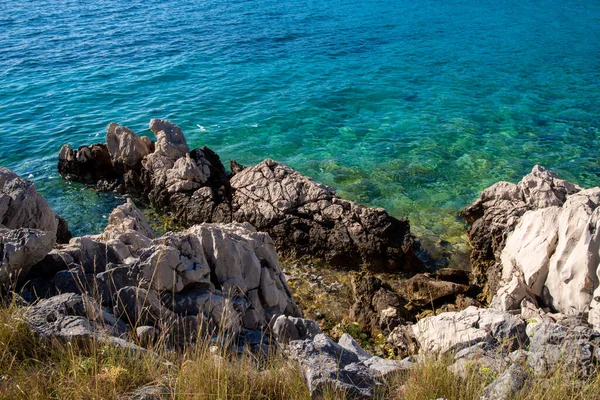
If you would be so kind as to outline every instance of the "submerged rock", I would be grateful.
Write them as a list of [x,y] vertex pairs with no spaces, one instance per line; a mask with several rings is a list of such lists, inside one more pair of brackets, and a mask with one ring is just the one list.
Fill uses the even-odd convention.
[[319,184],[284,165],[268,159],[253,167],[243,168],[236,163],[234,175],[228,176],[218,156],[206,147],[190,151],[180,127],[165,120],[153,119],[149,125],[158,140],[154,143],[115,123],[110,124],[107,129],[107,144],[81,148],[75,152],[67,146],[60,150],[58,170],[67,179],[97,184],[104,188],[113,187],[140,197],[158,207],[170,208],[180,222],[190,225],[206,222],[250,222],[259,230],[267,232],[280,250],[300,255],[306,254],[322,258],[330,263],[348,268],[356,268],[362,264],[376,270],[393,271],[411,270],[417,271],[423,266],[415,254],[416,245],[406,219],[397,220],[382,209],[369,208],[338,198],[332,188]]

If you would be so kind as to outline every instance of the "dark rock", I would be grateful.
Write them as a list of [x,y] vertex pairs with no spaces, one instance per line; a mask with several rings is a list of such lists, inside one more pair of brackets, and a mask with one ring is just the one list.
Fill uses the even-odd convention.
[[173,313],[164,307],[160,301],[155,291],[143,289],[138,287],[128,286],[120,289],[116,294],[113,312],[116,317],[124,321],[132,327],[145,326],[145,325],[158,327],[170,323],[176,319]]
[[469,289],[469,286],[459,284],[447,281],[433,279],[426,274],[418,274],[404,282],[403,287],[404,296],[409,302],[408,306],[413,308],[431,305],[437,300],[443,298],[465,292]]
[[90,184],[95,184],[103,180],[112,181],[116,181],[120,176],[114,168],[111,159],[107,146],[104,144],[94,144],[90,146],[82,146],[76,152],[68,145],[63,145],[58,156],[58,172],[65,178],[69,180]]
[[57,239],[57,243],[61,244],[65,244],[69,242],[72,237],[72,235],[68,228],[68,223],[65,219],[60,216],[57,215],[58,223],[56,235]]
[[351,280],[353,291],[355,301],[350,311],[350,319],[358,323],[361,327],[370,331],[374,334],[379,331],[391,327],[383,321],[384,325],[381,325],[382,320],[381,315],[382,312],[391,308],[396,310],[395,317],[400,322],[411,317],[405,307],[406,302],[390,288],[383,284],[381,280],[370,274],[362,274],[360,273],[351,275]]
[[68,270],[57,272],[52,280],[57,294],[68,293],[73,293],[82,294],[87,292],[92,286],[94,282],[94,275],[86,275],[80,266],[77,266]]
[[98,290],[97,294],[100,296],[100,300],[103,306],[107,306],[111,307],[114,306],[114,302],[115,296],[118,290],[125,287],[135,285],[137,281],[130,268],[126,266],[109,268],[105,271],[96,275],[96,282]]
[[241,164],[240,164],[233,160],[230,160],[230,164],[231,174],[232,176],[244,170],[246,167]]

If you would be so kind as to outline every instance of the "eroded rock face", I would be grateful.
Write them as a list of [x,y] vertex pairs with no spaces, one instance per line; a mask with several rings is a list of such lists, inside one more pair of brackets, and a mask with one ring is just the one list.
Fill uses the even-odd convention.
[[0,285],[8,287],[26,279],[32,266],[44,259],[47,254],[51,251],[55,243],[55,235],[51,232],[25,228],[15,229],[7,229],[0,226]]
[[[68,246],[58,248],[36,265],[39,270],[53,270],[56,275],[45,280],[55,286],[46,290],[51,294],[71,291],[99,297],[98,302],[113,309],[115,314],[133,326],[177,323],[180,318],[198,318],[226,331],[239,332],[243,329],[264,329],[272,317],[283,314],[298,317],[302,314],[294,302],[279,263],[273,242],[266,233],[258,232],[249,224],[199,224],[181,232],[170,232],[156,239],[142,214],[130,200],[111,212],[108,225],[102,234],[72,239]],[[42,288],[37,287],[34,292],[43,293]]]
[[66,225],[66,222],[56,215],[44,197],[37,193],[35,184],[28,180],[19,177],[14,173],[6,168],[0,167],[0,224],[9,229],[28,228],[51,232],[55,237],[59,232],[58,241],[63,242],[68,241],[70,234],[65,226],[59,227],[59,225]]
[[319,255],[330,263],[342,265],[358,259],[376,269],[388,271],[418,269],[420,264],[412,252],[414,245],[407,220],[398,220],[390,216],[382,209],[373,209],[364,207],[352,202],[343,200],[336,196],[332,188],[317,183],[286,166],[268,159],[253,167],[247,168],[233,176],[230,183],[234,191],[232,203],[234,220],[248,221],[261,230],[268,230],[281,250],[301,250],[301,254]]
[[[523,299],[527,298],[543,307],[550,307],[566,315],[579,315],[589,311],[598,283],[598,268],[600,264],[600,240],[598,236],[600,209],[600,187],[581,191],[570,196],[561,207],[550,207],[528,212],[523,216],[513,232],[506,241],[506,245],[501,254],[502,274],[502,285],[492,302],[494,306],[507,310],[519,309]],[[595,318],[592,310],[591,319]]]
[[62,242],[67,241],[70,237],[66,221],[55,214],[44,197],[37,193],[35,184],[28,180],[20,178],[10,170],[0,167],[0,286],[5,288],[26,280],[31,268],[45,257],[52,249],[56,241]]
[[531,173],[527,175],[517,185],[507,182],[499,182],[484,190],[479,199],[462,211],[461,215],[471,226],[468,234],[472,249],[471,256],[471,263],[475,281],[482,289],[482,300],[489,302],[499,289],[502,272],[502,266],[500,262],[501,253],[504,248],[508,235],[513,231],[523,215],[528,211],[549,207],[561,207],[568,196],[577,192],[581,189],[575,185],[558,178],[556,174],[536,164]]
[[[473,223],[471,238],[477,227],[485,226],[490,231],[499,227],[485,218],[488,214],[501,215],[506,223],[489,263],[494,266],[487,270],[489,293],[492,307],[509,311],[524,309],[523,302],[548,311],[557,312],[567,316],[588,318],[590,323],[596,327],[600,326],[600,303],[595,300],[599,295],[600,240],[598,233],[600,226],[600,188],[583,189],[557,178],[556,174],[536,166],[531,174],[527,175],[519,184],[511,188],[509,184],[497,184],[486,190],[476,204],[483,205],[484,216]],[[475,239],[474,258],[483,250]],[[497,203],[487,201],[489,191],[493,192]],[[513,199],[508,203],[504,203],[506,198]]]
[[107,129],[107,144],[81,148],[76,152],[64,145],[59,155],[59,172],[67,179],[99,184],[102,188],[114,188],[140,197],[158,207],[170,208],[181,223],[190,225],[206,222],[249,222],[259,230],[268,232],[280,250],[320,257],[331,263],[348,268],[356,268],[362,264],[382,271],[419,270],[422,265],[414,253],[416,246],[407,220],[394,218],[381,209],[367,208],[339,198],[331,188],[318,184],[288,167],[268,159],[253,167],[243,168],[236,163],[234,176],[228,176],[218,156],[206,147],[190,151],[180,127],[164,120],[153,119],[149,125],[158,140],[154,143],[113,122]]

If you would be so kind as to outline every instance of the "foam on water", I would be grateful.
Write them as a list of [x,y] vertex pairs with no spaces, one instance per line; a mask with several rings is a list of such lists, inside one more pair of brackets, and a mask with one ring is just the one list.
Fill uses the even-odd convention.
[[386,208],[396,216],[407,215],[418,233],[449,239],[461,236],[465,229],[456,212],[476,197],[483,188],[499,180],[516,181],[538,163],[557,171],[562,177],[587,186],[600,183],[600,114],[600,3],[575,0],[502,1],[430,0],[419,2],[401,0],[331,1],[250,0],[200,1],[108,1],[84,3],[73,1],[41,0],[22,2],[0,1],[0,164],[34,180],[58,212],[64,215],[80,234],[100,231],[111,208],[120,200],[59,179],[56,169],[56,155],[63,142],[77,146],[103,140],[105,125],[114,120],[148,136],[147,123],[151,117],[169,118],[182,127],[191,146],[209,145],[224,158],[250,165],[270,156],[320,181],[333,186],[346,198]]

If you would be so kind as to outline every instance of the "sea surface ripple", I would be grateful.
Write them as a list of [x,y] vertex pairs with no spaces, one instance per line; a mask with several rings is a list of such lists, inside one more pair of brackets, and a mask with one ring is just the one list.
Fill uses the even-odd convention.
[[105,0],[96,3],[67,0],[0,1],[0,164],[34,180],[56,211],[66,217],[77,234],[100,232],[112,207],[123,200],[61,180],[56,171],[57,153],[63,142],[76,146],[102,141],[107,123],[115,121],[151,137],[147,122],[154,117],[168,118],[182,127],[192,148],[206,144],[224,159],[252,165],[269,156],[337,189],[343,197],[387,209],[396,216],[408,216],[415,231],[427,237],[460,241],[465,229],[457,211],[476,198],[482,189],[499,180],[517,181],[537,163],[557,171],[561,177],[589,187],[600,184],[600,2],[576,0],[467,1],[463,0],[354,0],[340,1],[240,0],[206,1]]

